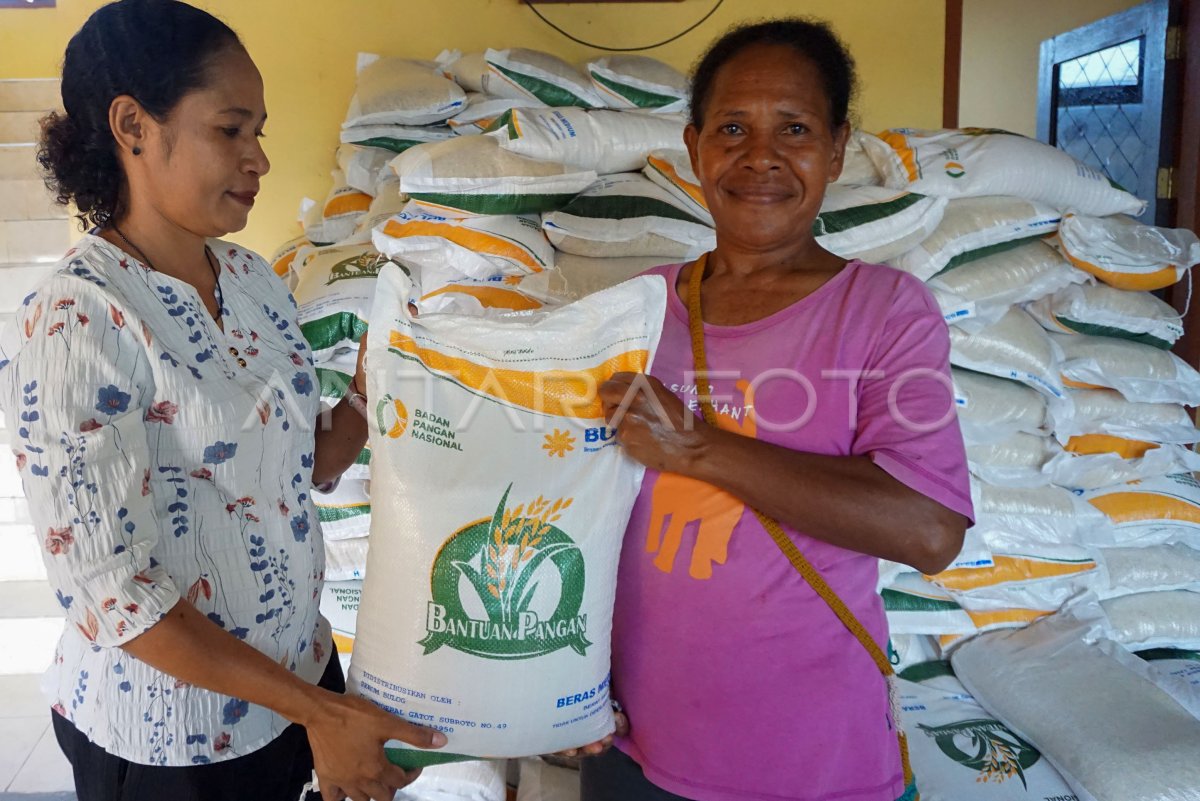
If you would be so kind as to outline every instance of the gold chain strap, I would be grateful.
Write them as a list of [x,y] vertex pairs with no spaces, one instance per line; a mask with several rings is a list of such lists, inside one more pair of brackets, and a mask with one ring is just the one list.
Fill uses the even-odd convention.
[[[887,682],[890,705],[897,734],[906,788],[912,784],[913,776],[910,763],[906,736],[900,727],[898,702],[894,680],[894,669],[883,651],[852,612],[805,557],[776,521],[753,507],[754,514],[792,565],[823,600],[868,653]],[[701,284],[707,261],[706,253],[693,264],[688,286],[689,325],[700,407],[706,424],[718,427],[718,418],[708,390],[706,357],[701,309]]]

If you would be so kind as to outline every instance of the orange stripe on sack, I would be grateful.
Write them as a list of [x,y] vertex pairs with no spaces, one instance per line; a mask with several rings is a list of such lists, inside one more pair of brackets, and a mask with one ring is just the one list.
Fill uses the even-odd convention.
[[1193,504],[1174,497],[1151,492],[1117,492],[1089,499],[1090,503],[1116,524],[1133,523],[1156,520],[1171,520],[1191,523],[1200,525],[1200,508]]
[[1070,379],[1065,376],[1061,376],[1064,386],[1069,388],[1080,389],[1109,389],[1106,386],[1077,381]]
[[276,262],[273,266],[273,270],[277,275],[282,277],[287,275],[290,267],[295,258],[298,249],[289,253]]
[[603,417],[603,409],[596,390],[616,372],[643,372],[648,362],[648,352],[643,349],[627,351],[590,368],[535,372],[490,367],[419,345],[413,338],[394,329],[388,338],[391,350],[417,358],[429,369],[443,374],[465,388],[538,413],[572,418],[599,419]]
[[1060,250],[1074,266],[1097,277],[1106,284],[1120,289],[1138,291],[1151,291],[1171,286],[1179,281],[1180,275],[1175,265],[1157,271],[1143,274],[1115,272],[1106,270],[1094,264],[1074,256],[1064,247]]
[[520,292],[497,287],[456,284],[451,284],[422,296],[422,300],[444,294],[453,293],[464,294],[474,297],[486,308],[497,308],[518,311],[534,310],[542,308],[542,303]]
[[352,653],[353,649],[354,638],[343,635],[333,632],[332,635],[333,641],[340,655],[348,655]]
[[1071,575],[1088,572],[1096,568],[1096,563],[1091,559],[1077,562],[1046,561],[1032,557],[1018,557],[1002,555],[994,555],[994,566],[985,568],[960,568],[942,572],[931,578],[938,584],[949,589],[964,591],[1014,582],[1019,582]]
[[1065,447],[1068,452],[1084,455],[1114,453],[1126,459],[1141,458],[1147,452],[1160,446],[1155,443],[1124,438],[1103,434],[1089,434],[1070,437]]
[[543,268],[528,251],[508,240],[495,235],[458,225],[417,220],[401,223],[392,218],[386,224],[383,233],[387,236],[398,239],[421,236],[431,236],[445,239],[474,252],[495,255],[522,264],[532,272],[541,272]]
[[326,218],[336,217],[344,214],[365,212],[369,209],[372,199],[368,194],[357,192],[353,192],[335,196],[326,203],[322,214]]
[[1051,614],[1056,610],[1012,609],[975,612],[965,610],[975,625],[980,628],[1005,624],[1020,625],[1031,623],[1041,617]]
[[919,170],[916,160],[915,148],[910,147],[906,135],[890,130],[878,136],[897,153],[908,174],[910,183],[919,180]]
[[694,201],[705,210],[709,209],[701,187],[683,179],[670,163],[662,159],[651,156],[648,161],[652,168],[664,175],[671,183],[681,189]]

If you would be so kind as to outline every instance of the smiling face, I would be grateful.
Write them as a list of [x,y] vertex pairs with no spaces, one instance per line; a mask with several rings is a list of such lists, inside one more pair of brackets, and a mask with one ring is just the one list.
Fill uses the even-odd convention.
[[833,126],[829,101],[815,63],[786,45],[753,45],[734,56],[718,70],[705,103],[702,129],[689,125],[684,136],[695,172],[700,181],[721,243],[759,252],[815,245],[811,231],[828,183],[840,175],[849,125]]
[[259,141],[266,118],[262,79],[251,59],[241,47],[228,47],[212,57],[205,88],[185,94],[162,124],[150,124],[143,155],[125,163],[132,169],[129,177],[132,194],[140,194],[159,214],[181,228],[203,237],[219,237],[244,228],[262,177],[271,167]]

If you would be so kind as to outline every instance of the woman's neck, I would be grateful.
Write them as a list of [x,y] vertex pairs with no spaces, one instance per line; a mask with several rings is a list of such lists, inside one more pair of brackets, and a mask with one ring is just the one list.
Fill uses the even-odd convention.
[[717,247],[708,255],[706,275],[740,278],[765,278],[797,273],[823,273],[836,272],[845,264],[844,260],[820,247],[811,236],[804,240],[766,248],[751,247],[718,235]]
[[204,237],[179,227],[151,208],[135,206],[118,220],[110,223],[102,229],[101,236],[132,255],[158,272],[195,284],[211,284],[211,267],[205,250],[206,242]]

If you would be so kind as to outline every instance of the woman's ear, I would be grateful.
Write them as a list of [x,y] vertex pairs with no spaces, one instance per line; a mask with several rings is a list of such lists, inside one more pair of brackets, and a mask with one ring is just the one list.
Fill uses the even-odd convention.
[[120,95],[113,99],[109,109],[109,120],[110,128],[120,151],[135,156],[140,155],[145,150],[146,130],[145,120],[148,115],[138,101],[128,95]]
[[684,130],[684,140],[693,172],[698,178],[700,174],[698,167],[698,145],[699,131],[693,123],[688,123]]

